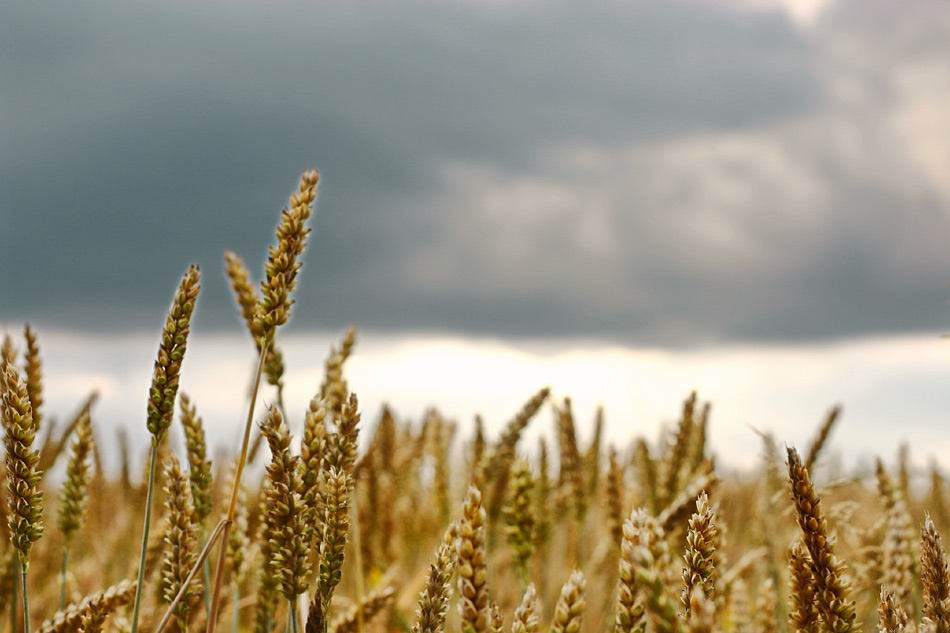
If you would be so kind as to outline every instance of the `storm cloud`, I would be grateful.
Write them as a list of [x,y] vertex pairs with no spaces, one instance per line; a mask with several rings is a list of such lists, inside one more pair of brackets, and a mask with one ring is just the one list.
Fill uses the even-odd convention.
[[950,10],[936,1],[904,7],[861,1],[830,3],[814,22],[797,22],[782,11],[751,11],[729,3],[670,2],[604,3],[279,3],[34,3],[8,2],[0,26],[0,268],[0,320],[99,330],[155,330],[183,269],[196,260],[205,274],[198,320],[208,328],[240,328],[223,273],[222,252],[235,249],[259,275],[278,215],[301,170],[318,165],[324,175],[292,328],[339,328],[351,322],[380,331],[428,331],[514,337],[592,337],[656,346],[715,342],[811,340],[940,329],[947,320],[950,190]]

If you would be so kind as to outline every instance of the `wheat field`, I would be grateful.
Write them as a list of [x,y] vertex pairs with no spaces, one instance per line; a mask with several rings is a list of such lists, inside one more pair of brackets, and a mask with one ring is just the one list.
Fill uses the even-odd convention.
[[[323,378],[304,412],[283,407],[284,366],[278,331],[289,319],[319,180],[316,169],[303,174],[284,211],[259,285],[238,254],[223,257],[239,311],[259,354],[258,381],[248,402],[247,423],[233,432],[243,440],[240,453],[210,462],[199,405],[178,382],[202,273],[193,265],[184,272],[162,330],[143,421],[151,439],[148,456],[133,456],[124,435],[107,436],[96,427],[94,394],[68,424],[45,424],[41,335],[26,325],[22,340],[5,337],[0,360],[4,464],[0,499],[0,630],[17,633],[206,631],[270,633],[456,632],[645,633],[847,633],[855,631],[950,633],[950,578],[941,536],[950,530],[943,479],[934,464],[929,486],[911,486],[906,451],[890,473],[879,459],[874,474],[816,478],[838,411],[831,410],[808,446],[788,449],[762,433],[762,459],[756,473],[721,474],[708,448],[711,405],[687,393],[677,425],[615,447],[602,445],[603,415],[591,421],[590,443],[581,446],[570,399],[539,385],[496,438],[486,436],[481,424],[462,429],[431,409],[422,420],[409,420],[388,409],[369,421],[360,409],[356,386],[346,380],[346,362],[358,349],[356,329],[348,330],[328,353]],[[526,447],[522,432],[539,418],[554,419],[555,440]],[[262,380],[274,387],[275,400],[260,411],[252,407]],[[167,438],[171,425],[180,425],[188,451],[178,456]],[[121,472],[107,473],[101,454],[121,454]],[[65,471],[61,484],[43,476],[57,466]]]

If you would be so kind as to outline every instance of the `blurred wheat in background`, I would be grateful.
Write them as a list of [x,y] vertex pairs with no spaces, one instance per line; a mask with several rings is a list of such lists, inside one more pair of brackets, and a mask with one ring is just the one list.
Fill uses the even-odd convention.
[[[772,435],[762,434],[761,462],[754,473],[719,473],[707,439],[714,430],[710,405],[688,393],[678,423],[654,436],[632,436],[622,445],[603,446],[603,412],[594,418],[588,444],[581,443],[571,400],[539,387],[497,437],[487,437],[481,425],[462,429],[432,409],[422,420],[403,419],[390,408],[368,421],[345,374],[347,358],[358,352],[356,329],[350,329],[327,357],[324,376],[305,411],[286,410],[282,401],[283,367],[279,330],[289,317],[319,177],[315,170],[304,173],[281,218],[258,293],[240,257],[226,253],[226,269],[260,361],[253,394],[234,393],[249,409],[240,452],[209,461],[199,405],[178,389],[199,277],[196,266],[186,270],[164,324],[144,419],[152,439],[147,462],[134,459],[123,436],[106,437],[95,423],[94,396],[64,425],[45,424],[41,335],[27,325],[22,346],[8,336],[2,345],[2,419],[5,457],[0,550],[0,632],[192,631],[347,633],[373,632],[564,633],[607,631],[630,633],[848,633],[859,630],[899,633],[950,633],[950,578],[941,536],[950,529],[943,479],[935,463],[929,489],[911,486],[905,450],[894,473],[878,459],[876,473],[829,479],[817,475],[839,411],[832,409],[808,446],[781,451]],[[545,416],[554,423],[554,444],[523,445],[522,432]],[[253,411],[262,376],[275,388],[276,397],[262,414]],[[187,450],[179,456],[166,431],[180,423]],[[118,474],[102,467],[104,449],[123,455]],[[43,475],[64,463],[61,482]],[[129,536],[143,530],[140,551]]]

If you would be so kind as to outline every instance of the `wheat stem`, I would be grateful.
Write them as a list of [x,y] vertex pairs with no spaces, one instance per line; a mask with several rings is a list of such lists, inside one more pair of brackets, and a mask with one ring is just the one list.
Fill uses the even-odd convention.
[[131,633],[136,633],[143,591],[145,572],[145,565],[147,552],[155,474],[155,469],[157,454],[157,444],[152,441],[150,449],[150,458],[146,500],[146,506],[141,551],[131,627]]
[[[239,494],[241,479],[245,466],[248,452],[250,435],[253,420],[254,410],[264,368],[264,364],[270,341],[265,339],[262,343],[258,368],[253,388],[243,437],[241,453],[238,460],[227,517],[223,522],[223,543],[228,543],[231,527],[234,520]],[[206,633],[213,633],[216,624],[220,591],[223,580],[227,555],[227,547],[222,547],[219,552],[211,601],[211,609],[208,619]]]
[[62,573],[61,596],[61,610],[66,608],[66,584],[67,566],[69,546],[64,547],[61,575]]

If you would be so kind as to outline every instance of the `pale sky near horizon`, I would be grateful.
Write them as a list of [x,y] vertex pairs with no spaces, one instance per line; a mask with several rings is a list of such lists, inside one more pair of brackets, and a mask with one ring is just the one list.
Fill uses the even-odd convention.
[[[852,463],[876,450],[889,459],[906,438],[922,466],[931,455],[950,463],[945,381],[950,349],[941,336],[950,327],[950,5],[936,0],[645,0],[638,2],[228,2],[10,1],[0,25],[0,270],[0,330],[20,338],[25,320],[36,326],[47,362],[49,414],[67,416],[89,387],[103,390],[98,412],[107,428],[143,426],[145,393],[164,313],[181,272],[193,261],[202,265],[203,283],[184,380],[222,443],[240,406],[251,354],[223,274],[222,252],[234,249],[258,277],[282,206],[303,168],[318,166],[323,176],[293,320],[286,329],[292,399],[301,407],[331,344],[351,322],[364,331],[350,371],[371,423],[385,401],[413,420],[434,405],[467,429],[478,412],[497,430],[535,389],[547,384],[575,400],[582,423],[602,402],[614,442],[625,443],[632,429],[654,439],[692,388],[713,402],[713,446],[728,465],[747,466],[760,448],[751,426],[774,431],[779,441],[804,442],[832,404],[845,407],[834,445]],[[548,413],[534,424],[550,428]]]

